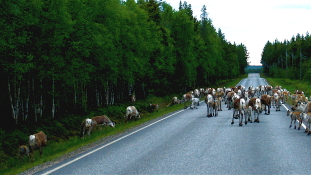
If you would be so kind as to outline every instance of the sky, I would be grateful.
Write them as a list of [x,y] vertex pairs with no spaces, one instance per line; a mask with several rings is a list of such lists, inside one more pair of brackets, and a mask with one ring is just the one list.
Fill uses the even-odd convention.
[[[262,0],[258,1],[244,0],[181,0],[182,4],[186,1],[189,6],[190,3],[193,11],[193,16],[200,20],[201,10],[204,4],[209,17],[212,21],[213,26],[215,27],[216,31],[220,28],[225,37],[228,42],[245,45],[249,54],[248,62],[252,65],[261,65],[261,54],[265,45],[269,41],[273,43],[276,39],[281,42],[285,40],[289,40],[298,34],[305,36],[308,31],[311,35],[311,0]],[[180,0],[162,0],[169,4],[177,11],[178,11]]]

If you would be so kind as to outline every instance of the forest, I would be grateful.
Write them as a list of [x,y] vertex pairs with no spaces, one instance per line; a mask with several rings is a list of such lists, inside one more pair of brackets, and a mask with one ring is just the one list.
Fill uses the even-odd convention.
[[[83,116],[98,108],[105,108],[127,102],[129,94],[135,94],[138,99],[144,99],[149,95],[164,96],[175,93],[179,95],[195,88],[213,86],[217,81],[234,78],[244,73],[247,66],[248,52],[245,45],[228,42],[220,29],[215,29],[206,11],[206,6],[202,7],[200,19],[193,16],[191,5],[186,2],[180,2],[180,8],[175,10],[167,3],[155,0],[55,0],[1,0],[0,66],[2,84],[0,97],[1,101],[2,121],[0,125],[0,154],[13,154],[12,145],[19,145],[28,136],[44,126],[48,135],[61,136],[72,124],[75,116]],[[310,56],[306,53],[307,47],[299,48],[296,39],[287,53],[297,55],[301,49],[303,55]],[[268,43],[265,48],[281,54],[282,43]],[[264,57],[263,62],[266,71],[268,66],[276,66],[285,70],[285,66],[271,64],[275,58]],[[287,69],[296,69],[297,61],[291,65],[289,60]],[[300,38],[299,42],[309,38]],[[285,59],[280,56],[275,56],[279,59]]]
[[304,35],[299,33],[295,36],[294,36],[289,40],[284,40],[283,42],[276,40],[272,42],[268,41],[267,42],[264,47],[262,54],[261,62],[263,67],[263,71],[267,76],[277,78],[285,78],[295,80],[305,81],[309,81],[311,74],[311,37],[308,32]]

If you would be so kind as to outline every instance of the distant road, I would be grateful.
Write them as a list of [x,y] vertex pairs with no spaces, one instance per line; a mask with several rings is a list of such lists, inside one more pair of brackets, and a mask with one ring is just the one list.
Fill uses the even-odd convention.
[[[206,106],[204,102],[196,109],[191,109],[181,110],[169,116],[164,117],[154,123],[149,124],[105,144],[98,147],[91,152],[87,152],[54,165],[35,174],[310,174],[311,166],[311,136],[309,136],[301,130],[289,129],[290,119],[286,114],[286,110],[284,106],[281,107],[281,111],[276,112],[274,108],[271,108],[271,115],[260,114],[260,123],[249,123],[246,125],[238,126],[238,120],[235,118],[235,124],[231,125],[232,115],[233,111],[226,108],[223,103],[222,110],[217,117],[206,117]],[[259,74],[249,74],[248,78],[242,80],[239,84],[247,87],[251,85],[255,87],[266,84],[265,79],[259,77]]]

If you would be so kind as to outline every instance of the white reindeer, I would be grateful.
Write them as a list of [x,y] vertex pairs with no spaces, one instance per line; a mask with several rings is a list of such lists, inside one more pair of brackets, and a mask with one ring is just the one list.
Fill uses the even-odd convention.
[[214,101],[213,98],[214,97],[210,94],[208,94],[205,99],[205,102],[207,106],[207,117],[211,117],[212,115],[212,109],[213,111],[212,105]]
[[308,113],[301,113],[301,117],[302,121],[305,121],[307,123],[305,133],[306,131],[309,136],[311,133],[310,129],[311,121],[311,112],[306,112]]
[[126,110],[126,115],[123,117],[127,119],[125,121],[131,120],[132,118],[137,119],[138,117],[138,119],[140,118],[140,114],[135,107],[136,106],[128,106]]

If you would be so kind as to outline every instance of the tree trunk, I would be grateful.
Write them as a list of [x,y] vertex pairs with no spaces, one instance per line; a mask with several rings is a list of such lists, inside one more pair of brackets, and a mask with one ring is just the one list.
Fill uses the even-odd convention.
[[28,89],[27,93],[27,97],[25,101],[25,105],[22,106],[26,109],[24,109],[25,113],[23,113],[23,119],[24,121],[28,119],[29,111],[29,107],[30,93],[31,89],[30,88],[30,80],[28,79],[27,83]]
[[114,95],[114,89],[113,91],[114,86],[112,85],[109,86],[110,88],[109,87],[110,91],[110,105],[113,105],[114,103],[115,96]]
[[96,102],[97,106],[100,106],[100,94],[97,86],[95,89],[95,97],[96,95],[95,99],[96,97]]
[[107,80],[107,85],[105,87],[105,97],[106,95],[105,100],[107,102],[105,102],[108,107],[109,103],[109,84]]
[[53,80],[52,85],[52,118],[56,117],[55,116],[55,81],[53,76],[53,78],[52,82]]
[[[12,88],[14,89],[12,92],[11,85],[9,78],[8,79],[8,88],[10,100],[12,112],[12,116],[15,121],[16,125],[18,122],[19,111],[20,105],[20,80],[19,83],[15,83],[15,87]],[[12,96],[13,93],[13,98]]]
[[74,104],[78,103],[77,102],[77,96],[76,87],[76,83],[75,82],[73,83],[74,87]]

